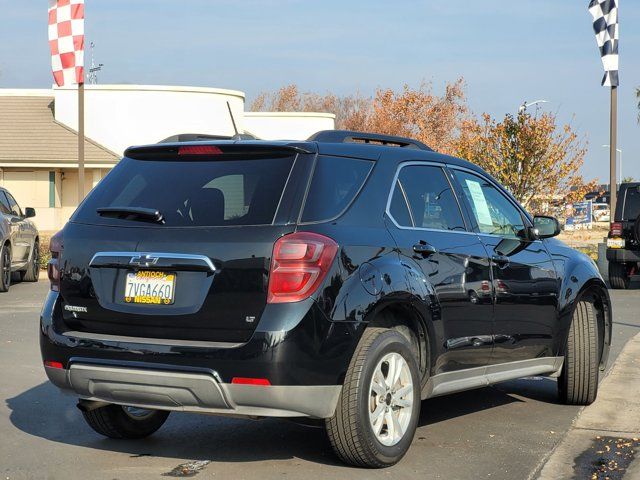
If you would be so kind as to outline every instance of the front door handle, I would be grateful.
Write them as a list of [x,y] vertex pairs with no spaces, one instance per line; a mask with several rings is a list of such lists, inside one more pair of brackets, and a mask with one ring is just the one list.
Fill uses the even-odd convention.
[[421,241],[420,243],[414,245],[413,247],[413,251],[418,254],[424,256],[422,257],[427,257],[436,253],[437,253],[437,249],[433,246],[425,242]]
[[501,268],[507,267],[510,261],[509,257],[508,257],[504,255],[493,255],[491,260]]

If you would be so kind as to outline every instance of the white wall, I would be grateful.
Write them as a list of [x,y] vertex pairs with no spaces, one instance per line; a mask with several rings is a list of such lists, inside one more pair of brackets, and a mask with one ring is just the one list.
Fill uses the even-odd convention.
[[[234,131],[228,110],[227,101],[231,106],[238,129],[243,130],[244,93],[238,91],[208,88],[162,86],[122,85],[85,85],[85,135],[118,154],[122,154],[126,148],[132,145],[149,144],[155,143],[169,136],[181,133],[204,133],[224,135],[233,135]],[[58,121],[77,131],[77,89],[73,87],[55,87],[54,91],[55,97],[55,116]]]
[[335,115],[327,113],[297,112],[244,112],[244,127],[246,131],[251,133],[262,139],[269,140],[305,140],[313,134],[321,130],[331,130],[335,129]]

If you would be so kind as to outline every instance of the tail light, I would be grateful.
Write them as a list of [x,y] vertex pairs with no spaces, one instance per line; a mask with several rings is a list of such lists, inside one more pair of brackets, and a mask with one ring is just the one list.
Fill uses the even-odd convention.
[[223,153],[221,149],[216,146],[210,145],[187,145],[183,146],[180,146],[178,150],[178,156],[187,155],[219,155]]
[[63,234],[61,230],[52,237],[50,241],[50,247],[51,258],[47,265],[47,272],[51,285],[50,287],[52,291],[59,291],[60,281],[60,254],[63,248]]
[[621,237],[623,234],[623,226],[621,222],[612,222],[610,226],[610,237]]
[[275,242],[270,272],[267,303],[284,303],[301,301],[312,295],[322,283],[336,255],[338,247],[335,241],[322,235],[308,232],[298,232],[281,237]]

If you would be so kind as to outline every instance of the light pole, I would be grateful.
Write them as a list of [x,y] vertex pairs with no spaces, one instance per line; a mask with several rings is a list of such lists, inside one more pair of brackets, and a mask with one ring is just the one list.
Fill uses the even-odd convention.
[[[531,106],[536,105],[543,103],[549,103],[549,100],[540,99],[530,102],[525,101],[518,107],[518,113],[519,115],[525,113],[527,108]],[[521,175],[522,171],[522,163],[520,160],[518,163],[518,175]]]
[[520,113],[524,113],[528,107],[539,104],[544,103],[549,103],[548,100],[541,99],[530,102],[528,102],[524,101],[519,107],[518,112]]
[[[622,174],[622,167],[623,169],[622,160],[622,149],[616,148],[616,150],[619,154],[619,184],[623,183],[622,182],[623,175]],[[604,148],[610,148],[610,144],[605,144],[601,146]]]

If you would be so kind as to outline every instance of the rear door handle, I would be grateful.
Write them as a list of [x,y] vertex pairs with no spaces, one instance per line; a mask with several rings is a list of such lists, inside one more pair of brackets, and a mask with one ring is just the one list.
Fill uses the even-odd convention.
[[496,264],[502,268],[506,267],[509,263],[510,261],[508,257],[504,255],[493,255],[492,257],[492,261]]
[[437,249],[433,246],[425,242],[421,242],[419,243],[414,245],[413,247],[413,251],[418,254],[422,255],[423,257],[427,257],[433,254],[437,253]]

